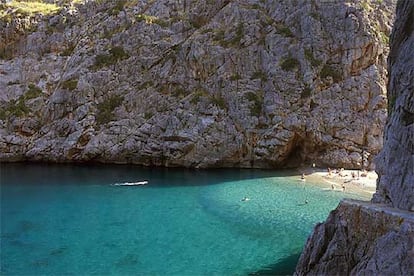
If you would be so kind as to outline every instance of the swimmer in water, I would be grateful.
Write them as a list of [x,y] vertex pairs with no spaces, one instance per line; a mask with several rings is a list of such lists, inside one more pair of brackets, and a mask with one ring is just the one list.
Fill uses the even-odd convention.
[[305,203],[306,204],[310,203],[309,202],[306,198]]
[[251,200],[247,197],[243,197],[245,198],[241,199],[241,201],[247,201]]
[[304,172],[301,177],[301,181],[306,181]]

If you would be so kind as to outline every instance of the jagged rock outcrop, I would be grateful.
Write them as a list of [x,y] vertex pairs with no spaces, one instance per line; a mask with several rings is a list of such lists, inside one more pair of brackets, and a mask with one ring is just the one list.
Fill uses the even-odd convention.
[[309,238],[303,254],[301,255],[295,275],[411,275],[414,271],[414,217],[413,213],[392,208],[384,204],[374,204],[352,200],[343,200],[340,204],[329,216],[326,222],[317,225],[314,230],[314,234]]
[[378,158],[378,171],[377,191],[373,198],[372,203],[344,200],[329,216],[326,222],[317,225],[307,242],[296,269],[296,275],[414,275],[414,168],[413,164],[414,156],[414,97],[414,58],[412,54],[414,50],[414,2],[409,0],[398,1],[396,19],[391,38],[391,50],[389,58],[390,81],[388,85],[389,115],[385,132],[385,141],[384,146]]
[[[381,148],[387,101],[385,96],[387,43],[393,17],[394,1],[315,1],[311,0],[289,1],[224,0],[218,1],[89,1],[85,4],[75,5],[63,0],[64,6],[58,14],[49,16],[15,17],[1,22],[0,43],[0,161],[35,160],[60,161],[89,161],[131,163],[146,165],[199,167],[273,167],[296,166],[304,162],[347,168],[372,167],[372,160]],[[3,4],[3,15],[15,12],[7,4]]]

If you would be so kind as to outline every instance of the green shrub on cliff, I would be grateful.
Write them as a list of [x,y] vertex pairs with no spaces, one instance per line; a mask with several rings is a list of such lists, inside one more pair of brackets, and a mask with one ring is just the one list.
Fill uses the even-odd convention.
[[[6,9],[10,8],[13,16],[20,17],[32,17],[37,14],[48,15],[52,15],[57,13],[62,9],[55,4],[47,3],[44,1],[37,1],[33,0],[29,1],[22,1],[12,0],[2,5],[1,9]],[[4,19],[2,18],[9,14],[2,11],[0,14],[0,19]]]
[[263,103],[262,97],[260,94],[263,92],[255,92],[257,93],[252,92],[248,92],[245,94],[245,98],[251,102],[252,102],[252,105],[250,105],[250,112],[252,116],[260,116],[260,115],[262,111]]
[[11,100],[11,101],[7,103],[5,107],[0,109],[0,120],[5,120],[9,117],[13,116],[20,117],[27,115],[30,111],[30,109],[26,106],[25,101],[23,96],[22,96],[17,100]]
[[109,9],[109,14],[111,15],[115,15],[119,14],[119,12],[123,10],[125,5],[128,2],[125,0],[120,0],[116,1],[114,6],[110,11]]
[[278,33],[286,37],[294,37],[293,33],[292,32],[286,25],[282,24],[276,24],[276,29],[277,33]]
[[78,83],[78,79],[71,79],[64,81],[62,84],[62,88],[65,89],[72,91],[72,90],[76,89]]
[[5,120],[7,118],[7,114],[5,109],[4,108],[0,108],[0,120]]
[[145,22],[147,24],[153,24],[158,18],[158,17],[150,15],[144,14],[138,14],[137,16],[136,14],[135,20],[136,18],[137,22]]
[[5,60],[9,60],[13,58],[13,49],[9,48],[11,47],[6,47],[2,46],[4,47],[0,47],[0,61],[1,59]]
[[211,98],[210,98],[212,103],[218,107],[222,109],[226,109],[227,108],[225,100],[222,96],[218,95],[214,95],[216,96],[211,96]]
[[32,83],[30,83],[26,92],[22,95],[16,100],[10,100],[12,101],[6,103],[3,108],[0,108],[0,120],[4,120],[11,116],[22,117],[28,115],[30,112],[30,108],[26,106],[26,101],[40,97],[42,95],[42,91],[39,87]]
[[267,76],[265,72],[261,70],[257,71],[255,71],[252,75],[250,79],[252,80],[256,79],[260,79],[262,81],[267,81]]
[[10,23],[12,20],[12,15],[7,12],[6,9],[6,5],[4,4],[0,4],[0,21],[7,22],[5,23]]
[[171,93],[172,96],[177,97],[181,99],[188,95],[190,93],[187,90],[182,87],[175,87]]
[[209,18],[205,16],[201,15],[192,15],[189,21],[190,24],[193,28],[198,29],[207,24],[209,20]]
[[379,35],[382,42],[383,43],[387,45],[389,45],[389,39],[390,39],[388,35],[382,31],[379,31]]
[[200,86],[196,88],[195,92],[193,92],[193,95],[190,101],[192,104],[196,104],[202,99],[200,98],[207,97],[209,95],[208,91],[204,88]]
[[396,102],[396,97],[397,96],[393,95],[389,97],[388,100],[387,106],[388,116],[391,116],[392,112]]
[[236,81],[241,79],[241,75],[237,73],[230,76],[230,81]]
[[244,26],[242,22],[239,22],[236,27],[235,29],[232,33],[233,37],[230,39],[226,39],[225,32],[223,29],[221,29],[214,31],[213,41],[225,48],[233,47],[237,47],[236,48],[241,46],[241,41],[244,35]]
[[229,41],[228,46],[236,47],[240,47],[241,45],[241,39],[243,38],[244,34],[244,27],[243,23],[239,22],[235,31],[235,36]]
[[114,116],[113,112],[116,108],[120,106],[124,99],[122,96],[117,95],[113,95],[103,101],[102,103],[98,104],[97,109],[96,120],[98,124],[105,124],[113,120]]
[[42,93],[42,89],[32,83],[31,82],[28,86],[28,90],[27,91],[23,97],[24,100],[27,100],[39,97]]
[[135,16],[135,18],[137,21],[138,22],[144,22],[149,25],[156,24],[164,28],[169,26],[170,25],[169,21],[158,18],[158,17],[145,14],[139,14]]
[[119,46],[114,46],[116,47],[112,47],[109,51],[109,54],[100,54],[95,57],[95,62],[94,66],[91,67],[94,69],[99,69],[106,66],[112,65],[116,63],[121,60],[129,58],[129,56],[127,52],[125,52],[123,48]]
[[309,98],[312,94],[312,89],[308,86],[307,86],[302,90],[301,97],[302,99]]
[[322,62],[314,57],[313,53],[311,49],[306,49],[305,48],[304,53],[306,60],[308,60],[313,67],[317,67],[317,66],[321,65]]
[[340,71],[336,69],[332,66],[327,64],[325,64],[322,69],[320,73],[320,77],[323,79],[328,77],[329,75],[335,81],[333,82],[338,82],[342,80],[342,75]]
[[281,68],[286,71],[293,71],[295,69],[300,67],[300,64],[298,60],[297,59],[290,56],[284,58],[280,63]]

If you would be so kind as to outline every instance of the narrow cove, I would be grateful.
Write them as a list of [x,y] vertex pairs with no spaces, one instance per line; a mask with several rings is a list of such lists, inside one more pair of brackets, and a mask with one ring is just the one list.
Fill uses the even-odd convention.
[[[311,183],[302,182],[295,171],[244,170],[232,169],[209,170],[157,169],[115,165],[71,165],[27,164],[1,164],[1,273],[9,275],[24,274],[78,274],[201,275],[292,274],[304,244],[314,225],[324,219],[343,197],[361,198],[356,195],[325,189]],[[113,186],[115,183],[140,181],[149,180],[148,185],[128,187]],[[250,200],[242,201],[246,196]]]

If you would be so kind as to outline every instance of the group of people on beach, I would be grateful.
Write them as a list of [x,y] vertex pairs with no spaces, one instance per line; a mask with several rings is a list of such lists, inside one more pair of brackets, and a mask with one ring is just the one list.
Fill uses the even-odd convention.
[[[331,168],[328,168],[328,176],[332,176],[332,174],[336,174],[340,176],[341,177],[345,177],[348,175],[344,175],[344,168],[332,170]],[[305,173],[302,173],[301,177],[301,181],[306,181]],[[345,183],[344,184],[343,182],[341,187],[343,192],[346,190]],[[356,177],[355,173],[353,172],[352,171],[351,175],[353,179]],[[331,185],[331,189],[334,190],[335,190],[335,187],[333,183]],[[358,172],[358,180],[359,178],[359,170]]]
[[328,167],[328,176],[332,176],[332,174],[336,174],[341,177],[344,177],[348,175],[344,175],[344,168],[336,169],[332,170],[332,169]]
[[[328,176],[333,176],[331,175],[336,174],[341,177],[345,177],[349,175],[344,174],[344,168],[336,169],[332,170],[331,168],[328,168]],[[351,174],[352,179],[358,179],[361,177],[366,177],[367,175],[367,171],[365,170],[359,171],[361,170],[357,170],[357,172],[352,171]]]

